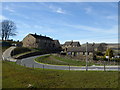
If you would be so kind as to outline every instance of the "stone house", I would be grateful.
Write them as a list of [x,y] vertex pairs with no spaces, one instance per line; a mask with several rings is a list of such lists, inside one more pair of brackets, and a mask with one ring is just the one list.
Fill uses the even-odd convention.
[[[67,50],[68,55],[74,55],[72,56],[82,55],[86,55],[86,48],[84,47],[69,47]],[[88,55],[93,55],[93,48],[87,48]]]
[[66,41],[62,46],[63,51],[66,52],[67,50],[67,48],[72,47],[80,47],[81,46],[79,42],[70,41]]
[[[86,58],[86,44],[83,44],[76,47],[73,47],[69,45],[69,47],[67,47],[66,51],[65,51],[67,55],[74,57],[83,59],[84,61]],[[92,60],[94,56],[96,51],[98,51],[105,52],[107,47],[106,48],[106,44],[102,43],[98,44],[92,43],[94,44],[90,43],[87,45],[87,52],[88,58]],[[67,44],[69,44],[68,42]]]
[[[107,44],[103,43],[89,43],[88,46],[88,48],[93,48],[94,51],[98,51],[105,52],[107,48]],[[82,44],[81,47],[86,47],[86,44]]]
[[23,47],[36,48],[38,48],[44,50],[59,50],[57,51],[61,50],[61,48],[60,44],[58,40],[53,40],[52,38],[48,37],[35,34],[29,34],[22,40],[23,46]]
[[[78,58],[80,58],[84,60],[86,59],[86,47],[71,47],[67,48],[67,55]],[[89,47],[88,46],[87,51],[88,58],[92,60],[93,59],[94,51],[92,47]]]

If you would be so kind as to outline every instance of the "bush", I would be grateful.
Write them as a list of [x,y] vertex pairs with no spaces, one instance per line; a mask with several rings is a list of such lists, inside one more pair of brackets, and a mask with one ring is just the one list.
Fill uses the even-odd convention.
[[10,47],[11,45],[11,43],[6,41],[2,41],[2,47]]
[[104,55],[101,51],[97,51],[96,54],[98,56],[104,56]]
[[98,60],[106,61],[109,60],[104,57],[106,56],[97,57],[96,54],[93,58],[93,60],[99,61]]
[[114,59],[110,59],[113,61],[120,62],[120,58],[112,58]]
[[24,47],[18,47],[14,49],[11,53],[12,56],[15,55],[23,53],[30,51],[31,51],[31,49]]

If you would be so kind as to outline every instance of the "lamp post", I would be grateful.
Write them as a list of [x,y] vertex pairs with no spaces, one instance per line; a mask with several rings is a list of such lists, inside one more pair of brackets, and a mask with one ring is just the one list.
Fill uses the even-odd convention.
[[88,71],[88,41],[86,44],[86,71]]

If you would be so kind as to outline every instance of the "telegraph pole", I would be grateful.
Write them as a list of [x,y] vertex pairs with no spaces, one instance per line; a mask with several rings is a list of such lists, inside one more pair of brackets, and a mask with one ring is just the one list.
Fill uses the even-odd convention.
[[86,71],[88,71],[88,41],[86,44]]
[[109,61],[110,56],[109,51],[109,47],[108,49],[108,65],[110,65],[110,59]]

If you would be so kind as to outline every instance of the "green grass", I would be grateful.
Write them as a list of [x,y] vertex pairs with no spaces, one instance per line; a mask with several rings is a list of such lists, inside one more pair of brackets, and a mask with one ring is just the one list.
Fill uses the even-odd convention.
[[4,61],[2,64],[3,74],[2,72],[3,78],[2,76],[3,81],[2,82],[3,88],[27,88],[29,84],[31,84],[33,88],[117,88],[118,86],[118,72],[99,72],[91,71],[93,72],[77,71],[69,71],[55,70],[51,70],[43,69],[45,70],[40,69],[36,69],[28,68],[22,66],[16,65],[16,64],[12,62],[8,62]]
[[[49,64],[58,65],[67,65],[80,66],[84,66],[87,64],[85,63],[87,62],[78,60],[66,58],[64,57],[60,57],[52,55],[48,55],[46,56],[39,57],[35,59],[37,62]],[[93,65],[95,64],[90,62],[88,65],[91,66],[89,65]]]
[[13,58],[17,58],[23,55],[24,55],[35,52],[37,51],[27,51],[29,52],[25,52],[14,55]]

